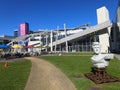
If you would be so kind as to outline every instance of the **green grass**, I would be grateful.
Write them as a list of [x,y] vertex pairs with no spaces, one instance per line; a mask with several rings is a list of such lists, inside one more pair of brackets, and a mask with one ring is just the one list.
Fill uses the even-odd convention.
[[[61,69],[62,72],[66,74],[75,85],[77,89],[78,90],[90,90],[91,86],[92,87],[102,88],[102,90],[120,90],[120,83],[116,83],[102,84],[97,84],[97,85],[90,80],[85,77],[84,76],[85,73],[89,73],[91,69],[91,68],[93,65],[90,60],[90,56],[48,56],[46,57],[45,56],[41,57],[41,58],[46,60],[52,63],[57,67]],[[114,59],[110,61],[110,64],[107,69],[107,72],[112,75],[116,76],[120,78],[120,61],[119,61],[115,59]],[[78,74],[82,76],[81,78],[75,78],[74,75],[78,75]]]
[[23,61],[10,62],[8,63],[8,67],[6,68],[4,68],[4,64],[2,61],[0,64],[0,90],[24,90],[30,71],[31,67],[31,62],[28,60],[21,60]]
[[67,53],[61,53],[63,57],[64,56],[68,55],[71,56],[78,56],[76,55],[83,56],[81,55],[85,56],[86,55],[90,56],[94,54],[93,52],[69,52]]
[[70,52],[68,53],[65,54],[72,55],[93,55],[93,52]]

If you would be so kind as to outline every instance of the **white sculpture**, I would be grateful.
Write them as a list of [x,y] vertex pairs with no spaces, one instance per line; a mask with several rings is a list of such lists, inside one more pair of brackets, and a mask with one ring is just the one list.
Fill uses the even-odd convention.
[[94,65],[94,67],[100,68],[104,68],[108,66],[109,64],[110,59],[113,59],[114,57],[114,55],[112,54],[101,54],[101,50],[100,52],[101,48],[101,46],[99,42],[93,42],[92,49],[93,47],[94,54],[91,58],[92,61]]

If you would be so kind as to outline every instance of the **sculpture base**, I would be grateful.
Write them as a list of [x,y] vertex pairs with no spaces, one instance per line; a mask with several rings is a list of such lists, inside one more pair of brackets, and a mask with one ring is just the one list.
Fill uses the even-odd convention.
[[99,68],[93,67],[92,70],[93,73],[89,73],[85,74],[86,77],[91,80],[97,84],[107,83],[116,82],[120,82],[120,79],[116,77],[109,75],[106,73],[106,68]]

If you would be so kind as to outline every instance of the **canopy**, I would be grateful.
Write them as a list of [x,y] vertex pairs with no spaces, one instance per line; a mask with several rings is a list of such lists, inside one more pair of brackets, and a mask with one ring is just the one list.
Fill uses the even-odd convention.
[[43,48],[43,46],[42,46],[38,45],[40,46],[35,46],[35,48]]
[[49,48],[49,46],[45,46],[44,48]]
[[34,48],[34,46],[32,45],[27,45],[29,46],[25,46],[25,48]]
[[1,46],[0,44],[0,48],[3,49],[9,49],[10,47],[10,46],[2,44]]
[[17,49],[23,48],[23,46],[18,44],[16,44],[12,46],[12,48]]
[[0,49],[0,52],[4,50],[2,49]]

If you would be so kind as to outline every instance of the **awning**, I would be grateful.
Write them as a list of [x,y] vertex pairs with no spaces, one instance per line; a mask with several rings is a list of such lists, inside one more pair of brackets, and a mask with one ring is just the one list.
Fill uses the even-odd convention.
[[16,44],[12,46],[12,48],[17,49],[23,48],[23,46],[18,44]]

